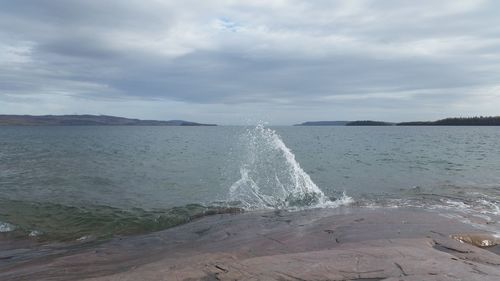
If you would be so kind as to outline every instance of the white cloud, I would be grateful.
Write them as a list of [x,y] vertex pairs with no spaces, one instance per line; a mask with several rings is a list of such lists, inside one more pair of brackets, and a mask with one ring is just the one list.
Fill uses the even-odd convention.
[[500,71],[499,19],[495,12],[499,7],[497,2],[484,0],[400,1],[349,0],[343,1],[302,1],[294,0],[238,1],[234,0],[202,1],[40,1],[34,6],[22,1],[6,3],[0,11],[0,107],[17,113],[66,113],[72,111],[85,100],[86,112],[109,111],[113,102],[126,110],[115,110],[116,114],[134,113],[137,117],[162,118],[160,106],[181,108],[176,114],[194,119],[209,118],[211,122],[223,122],[267,111],[270,119],[280,123],[295,122],[297,114],[288,111],[303,112],[305,119],[327,118],[333,107],[340,114],[331,118],[365,117],[377,119],[378,114],[395,120],[431,114],[427,109],[444,102],[453,104],[447,114],[469,112],[493,112],[492,105],[498,105],[497,95],[483,89],[495,89]]

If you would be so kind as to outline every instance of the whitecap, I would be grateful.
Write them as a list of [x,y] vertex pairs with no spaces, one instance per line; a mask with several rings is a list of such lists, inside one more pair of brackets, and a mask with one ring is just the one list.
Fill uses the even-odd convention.
[[4,222],[1,222],[0,220],[0,233],[10,232],[14,230],[15,230],[16,227],[12,224]]
[[32,230],[28,235],[31,237],[36,237],[41,235],[43,233],[40,231],[36,230]]

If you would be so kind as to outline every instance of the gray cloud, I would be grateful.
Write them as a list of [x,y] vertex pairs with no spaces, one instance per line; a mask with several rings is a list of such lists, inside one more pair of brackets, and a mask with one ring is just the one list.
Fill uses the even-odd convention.
[[274,123],[287,124],[304,120],[325,119],[384,119],[391,120],[432,119],[450,115],[497,114],[500,107],[499,83],[500,71],[500,23],[496,12],[500,7],[495,1],[468,0],[456,1],[294,1],[108,1],[0,1],[0,110],[5,113],[100,113],[149,118],[188,118],[221,123],[244,122],[245,117],[264,116]]

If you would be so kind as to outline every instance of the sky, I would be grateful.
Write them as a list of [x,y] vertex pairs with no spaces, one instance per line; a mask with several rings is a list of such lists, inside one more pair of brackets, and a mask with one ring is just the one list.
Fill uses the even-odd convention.
[[265,121],[275,125],[285,125],[314,120],[378,120],[389,121],[432,120],[446,117],[500,114],[500,1],[472,0],[397,0],[295,1],[273,0],[237,1],[83,0],[0,0],[0,114],[101,114],[160,120],[180,119],[219,124],[243,124],[256,120]]

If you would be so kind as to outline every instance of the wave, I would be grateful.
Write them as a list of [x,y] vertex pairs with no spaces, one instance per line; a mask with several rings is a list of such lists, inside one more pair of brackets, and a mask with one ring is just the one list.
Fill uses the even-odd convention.
[[0,199],[0,232],[12,238],[23,238],[30,237],[39,241],[62,241],[100,239],[109,238],[116,235],[128,235],[146,233],[162,230],[186,223],[198,218],[210,215],[243,212],[240,208],[228,206],[205,206],[198,204],[189,204],[184,206],[165,209],[146,210],[139,208],[127,210],[113,207],[97,205],[89,205],[82,207],[70,206],[59,204],[16,200]]
[[488,188],[481,187],[449,186],[440,186],[440,188],[428,188],[416,187],[402,192],[398,194],[389,195],[389,194],[366,196],[357,199],[353,205],[357,207],[378,208],[418,208],[438,212],[440,215],[460,220],[464,223],[472,225],[477,228],[492,232],[500,235],[500,226],[497,224],[500,219],[500,187]]
[[287,147],[279,135],[274,130],[267,128],[262,124],[258,124],[255,128],[247,129],[241,137],[242,151],[242,162],[240,166],[240,178],[231,185],[229,192],[229,201],[238,203],[247,210],[264,209],[282,209],[316,207],[332,207],[349,203],[352,199],[344,194],[340,201],[331,201],[301,167],[291,150]]

